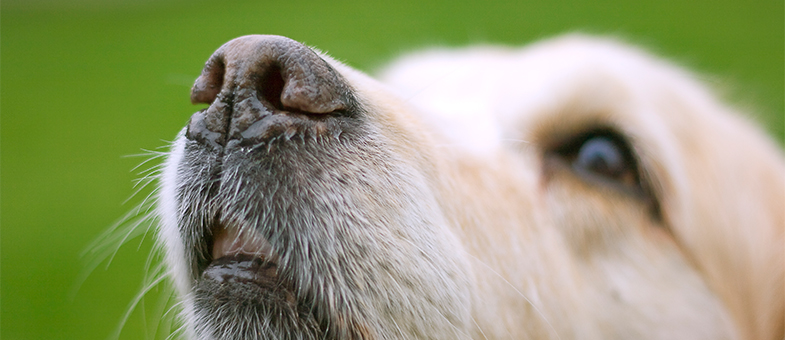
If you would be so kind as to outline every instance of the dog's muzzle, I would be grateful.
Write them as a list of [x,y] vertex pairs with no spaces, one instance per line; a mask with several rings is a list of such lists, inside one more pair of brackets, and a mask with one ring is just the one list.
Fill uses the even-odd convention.
[[[210,57],[192,89],[191,100],[194,104],[205,103],[210,107],[193,114],[187,126],[184,157],[178,168],[184,179],[178,186],[180,205],[179,227],[195,281],[194,293],[196,310],[203,315],[227,315],[223,321],[213,320],[207,328],[197,325],[200,334],[221,333],[223,328],[241,330],[244,326],[220,326],[222,321],[240,323],[248,316],[266,315],[270,324],[263,324],[265,337],[274,337],[281,330],[296,329],[305,334],[322,334],[315,315],[313,298],[305,296],[307,280],[294,281],[297,275],[291,263],[303,257],[281,251],[297,232],[291,223],[282,221],[290,217],[304,215],[288,211],[277,212],[275,208],[303,199],[286,196],[275,188],[294,181],[286,177],[305,172],[314,167],[296,162],[301,155],[311,156],[319,161],[335,142],[353,132],[361,115],[358,103],[349,84],[331,65],[306,46],[287,38],[275,36],[246,36],[232,40],[221,47]],[[290,192],[299,192],[300,188],[291,188]],[[268,218],[265,223],[252,222]],[[236,338],[247,338],[239,332]]]

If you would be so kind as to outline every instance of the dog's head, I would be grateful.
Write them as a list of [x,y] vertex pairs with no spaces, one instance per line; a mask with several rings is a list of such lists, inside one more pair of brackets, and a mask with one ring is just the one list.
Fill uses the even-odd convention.
[[783,235],[785,191],[785,166],[776,148],[677,69],[610,42],[571,37],[521,50],[482,49],[429,53],[403,60],[386,72],[387,87],[290,39],[271,36],[246,36],[228,42],[210,58],[192,90],[191,101],[210,105],[195,114],[174,143],[163,173],[159,202],[162,240],[174,282],[180,293],[188,336],[200,339],[298,339],[667,338],[671,339],[772,338],[783,337]]

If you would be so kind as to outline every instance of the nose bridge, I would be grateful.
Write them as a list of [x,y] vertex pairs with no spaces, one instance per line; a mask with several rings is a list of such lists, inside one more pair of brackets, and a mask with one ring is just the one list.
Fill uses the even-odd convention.
[[208,108],[195,114],[189,124],[188,137],[213,144],[226,145],[227,139],[253,137],[243,133],[253,124],[276,113],[295,113],[313,117],[331,114],[349,116],[356,108],[353,92],[345,79],[314,51],[304,45],[285,37],[264,35],[252,35],[237,38],[223,45],[208,59],[202,72],[195,82],[191,92],[191,101],[195,104],[200,103],[211,104]]

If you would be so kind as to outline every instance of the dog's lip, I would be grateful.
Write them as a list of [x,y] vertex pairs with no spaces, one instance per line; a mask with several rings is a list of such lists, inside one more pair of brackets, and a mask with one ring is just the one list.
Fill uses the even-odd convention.
[[277,263],[278,255],[268,241],[256,232],[248,231],[241,228],[233,227],[220,227],[213,231],[213,244],[211,256],[215,260],[225,257],[234,257],[240,255],[246,255],[255,258],[259,258],[267,262]]
[[213,230],[212,258],[205,268],[200,272],[200,279],[217,282],[221,284],[247,288],[249,284],[264,290],[269,290],[280,282],[278,267],[278,255],[269,242],[255,231],[232,226],[226,227],[221,225]]
[[224,256],[213,261],[202,274],[202,279],[212,280],[224,284],[234,283],[245,284],[254,284],[259,287],[265,289],[275,284],[279,278],[276,264],[255,256],[243,254],[236,254],[238,255]]

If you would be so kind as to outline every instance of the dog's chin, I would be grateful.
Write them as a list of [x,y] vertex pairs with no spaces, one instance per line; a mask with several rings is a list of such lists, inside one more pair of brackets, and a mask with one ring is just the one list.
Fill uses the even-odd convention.
[[218,227],[213,232],[211,261],[198,275],[193,292],[196,315],[200,321],[196,325],[199,333],[205,335],[209,334],[216,339],[320,339],[325,338],[313,313],[315,306],[298,297],[296,286],[292,277],[279,271],[279,257],[268,241],[253,231],[244,231],[239,227]]
[[265,258],[242,254],[216,258],[202,273],[194,290],[196,313],[200,322],[196,324],[200,334],[212,334],[215,339],[319,339],[325,338],[313,313],[313,306],[298,299],[293,283],[279,274],[277,264]]

